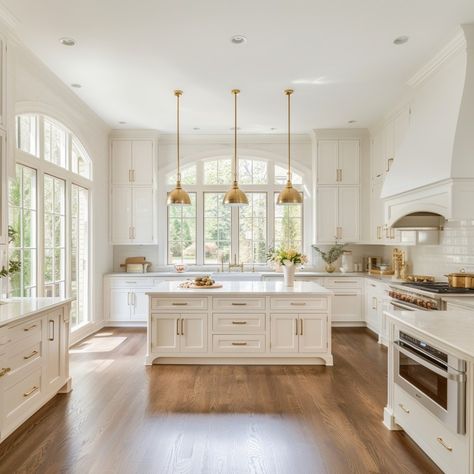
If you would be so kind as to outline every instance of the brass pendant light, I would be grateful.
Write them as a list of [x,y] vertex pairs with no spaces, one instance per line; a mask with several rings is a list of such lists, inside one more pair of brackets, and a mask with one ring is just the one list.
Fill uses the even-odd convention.
[[181,184],[180,161],[180,113],[179,109],[180,103],[180,98],[184,91],[179,90],[175,90],[174,94],[177,100],[177,180],[175,189],[168,193],[167,205],[190,205],[191,203],[190,197],[186,191],[182,189]]
[[277,199],[277,204],[281,205],[302,204],[303,201],[301,193],[293,187],[291,180],[291,144],[290,121],[290,114],[291,110],[290,105],[290,98],[294,91],[292,89],[288,89],[284,91],[284,92],[288,99],[288,163],[287,182],[285,187],[280,193]]
[[239,189],[238,182],[238,170],[237,147],[237,96],[241,91],[237,89],[232,90],[232,94],[234,94],[234,164],[233,162],[234,168],[233,177],[234,179],[232,187],[224,196],[223,204],[230,206],[241,206],[248,205],[248,201],[247,197],[243,191]]

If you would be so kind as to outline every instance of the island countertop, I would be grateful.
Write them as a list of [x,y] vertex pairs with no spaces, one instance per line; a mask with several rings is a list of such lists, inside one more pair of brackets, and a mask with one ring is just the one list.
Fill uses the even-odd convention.
[[179,288],[180,281],[164,281],[156,285],[153,290],[147,293],[149,295],[158,296],[181,295],[179,296],[191,295],[206,295],[211,296],[216,295],[251,296],[256,295],[263,296],[272,295],[270,296],[280,295],[287,296],[291,295],[304,296],[328,296],[333,295],[331,291],[314,282],[302,281],[295,281],[294,287],[285,287],[283,281],[229,281],[221,282],[222,288]]
[[444,345],[448,348],[455,350],[474,361],[474,311],[471,315],[468,311],[385,311],[386,316],[402,325],[415,330],[420,334]]
[[23,298],[13,298],[4,300],[4,304],[0,304],[0,328],[13,322],[20,321],[25,319],[40,312],[50,310],[68,303],[72,302],[75,298],[55,297],[27,297]]

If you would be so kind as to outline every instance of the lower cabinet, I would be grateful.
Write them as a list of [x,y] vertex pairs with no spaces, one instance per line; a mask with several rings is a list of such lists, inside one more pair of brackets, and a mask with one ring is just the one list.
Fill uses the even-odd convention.
[[271,352],[289,353],[302,352],[308,352],[313,353],[322,352],[326,352],[328,348],[327,330],[328,324],[328,316],[324,314],[270,314],[271,325],[270,348]]
[[341,325],[351,325],[354,323],[362,323],[364,320],[362,310],[362,295],[360,290],[346,289],[348,290],[334,290],[333,317],[333,321],[336,322],[341,323]]
[[379,342],[383,342],[386,343],[386,333],[388,329],[387,327],[386,320],[383,313],[388,308],[388,299],[386,285],[384,282],[368,279],[366,281],[365,310],[366,322],[368,328],[377,334],[379,338]]

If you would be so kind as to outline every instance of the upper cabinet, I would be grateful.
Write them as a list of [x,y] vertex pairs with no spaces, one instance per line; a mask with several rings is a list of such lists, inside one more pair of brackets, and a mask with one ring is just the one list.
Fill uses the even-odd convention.
[[154,159],[154,145],[153,140],[132,140],[114,139],[111,144],[112,170],[112,185],[119,185],[129,184],[133,185],[153,185]]
[[349,185],[355,185],[359,184],[360,153],[359,146],[359,140],[351,139],[345,140],[318,140],[317,161],[317,183],[323,185],[332,185],[336,184]]
[[110,239],[112,244],[153,244],[157,243],[156,200],[155,154],[156,142],[154,138],[136,138],[121,137],[111,139],[110,154],[111,197],[110,212]]

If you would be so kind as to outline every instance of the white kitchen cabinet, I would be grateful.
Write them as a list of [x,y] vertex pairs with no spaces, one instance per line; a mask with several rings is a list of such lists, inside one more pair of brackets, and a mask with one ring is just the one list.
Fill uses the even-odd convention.
[[379,338],[379,343],[385,342],[385,331],[387,331],[386,322],[384,322],[384,317],[383,313],[389,306],[388,288],[386,283],[372,279],[367,279],[366,282],[365,305],[365,314],[367,327],[377,334]]
[[377,133],[373,135],[371,142],[371,177],[373,182],[378,181],[383,181],[385,175],[384,142],[384,134],[383,129]]
[[130,309],[130,320],[141,321],[146,321],[148,314],[148,298],[147,294],[148,289],[134,289],[131,291],[130,302],[131,300]]
[[180,352],[186,353],[207,352],[207,337],[208,333],[207,328],[207,314],[182,314],[180,322]]
[[370,221],[371,223],[371,233],[370,235],[372,242],[382,244],[397,244],[401,243],[401,236],[400,231],[388,226],[385,222],[385,212],[384,201],[381,197],[381,194],[383,185],[383,181],[378,180],[378,181],[373,182],[371,189],[371,209],[370,207],[371,215]]
[[46,351],[46,368],[47,366],[45,381],[47,386],[46,390],[50,392],[57,392],[64,383],[64,369],[63,360],[61,356],[61,351],[64,346],[64,341],[61,340],[64,336],[63,331],[61,331],[62,323],[63,311],[60,307],[60,309],[53,311],[47,315],[45,328],[47,333],[45,353]]
[[180,314],[160,314],[159,316],[155,315],[152,316],[151,321],[152,328],[151,329],[153,336],[150,340],[152,351],[162,353],[175,352],[179,352],[179,322]]
[[346,242],[357,242],[360,238],[359,220],[360,220],[359,200],[360,186],[322,186],[317,188],[317,243],[332,243],[336,240],[342,240]]
[[152,289],[120,288],[110,288],[108,295],[108,320],[113,321],[128,321],[145,322],[148,314],[148,299],[146,292]]
[[323,185],[331,185],[338,184],[355,185],[359,184],[360,153],[359,146],[359,140],[318,140],[317,173],[317,183]]
[[299,352],[302,353],[311,352],[309,353],[326,352],[328,349],[327,329],[328,323],[328,316],[324,314],[299,314],[300,325],[299,346]]
[[154,145],[153,140],[133,140],[113,139],[111,143],[112,175],[112,185],[153,185],[154,163]]
[[132,227],[133,223],[132,214],[132,188],[127,186],[115,186],[112,191],[111,208],[112,215],[111,222],[112,229],[111,234],[112,243],[118,244],[131,243],[133,242],[132,235]]
[[362,316],[362,298],[361,291],[356,289],[342,289],[340,290],[334,290],[333,315],[332,320],[340,325],[359,325],[364,320]]
[[298,316],[294,314],[271,314],[271,329],[270,346],[272,352],[291,353],[298,352],[299,325]]

